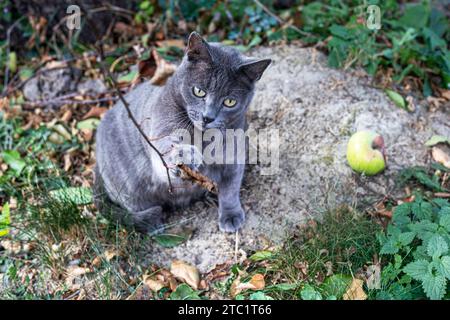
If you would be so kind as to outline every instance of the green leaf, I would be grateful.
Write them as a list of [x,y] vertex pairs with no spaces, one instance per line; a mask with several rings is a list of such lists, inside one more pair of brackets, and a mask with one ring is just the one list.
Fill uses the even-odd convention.
[[128,73],[119,77],[117,81],[120,83],[127,83],[131,82],[136,78],[138,74],[138,70],[133,70]]
[[392,90],[386,89],[385,91],[389,98],[393,101],[395,105],[405,110],[407,110],[406,105],[406,103],[403,97],[398,93]]
[[26,163],[21,157],[18,151],[14,150],[5,150],[7,151],[3,151],[1,155],[4,163],[5,163],[14,171],[16,175],[20,175],[26,165]]
[[201,299],[197,292],[190,287],[189,285],[185,284],[180,284],[170,295],[170,299],[173,300],[201,300]]
[[80,130],[83,129],[92,129],[90,130],[96,129],[99,123],[100,123],[100,119],[94,118],[90,118],[85,120],[84,120],[77,123],[76,127]]
[[248,48],[252,48],[252,47],[256,46],[262,42],[262,38],[258,35],[256,35],[251,41],[248,45]]
[[273,298],[267,295],[262,291],[258,291],[251,294],[250,293],[249,300],[274,300]]
[[187,237],[183,235],[171,234],[158,234],[153,237],[153,238],[157,243],[163,247],[167,248],[171,248],[179,245],[187,240]]
[[314,289],[311,285],[307,284],[303,287],[303,288],[300,293],[301,298],[304,300],[322,300],[322,297],[320,293]]
[[449,232],[450,232],[450,214],[447,214],[440,216],[439,225],[443,227],[443,228]]
[[329,29],[332,35],[339,37],[343,39],[348,40],[352,38],[352,35],[347,28],[339,25],[332,25]]
[[434,235],[429,241],[427,247],[427,254],[432,257],[439,257],[448,252],[448,247],[447,243],[443,237],[439,235]]
[[9,59],[8,63],[10,71],[13,73],[15,73],[17,70],[17,53],[13,51],[12,50],[9,54]]
[[10,210],[9,203],[5,203],[2,208],[2,210],[0,216],[0,237],[3,236],[8,235],[9,233],[10,217]]
[[432,222],[428,220],[424,220],[419,222],[413,223],[408,225],[408,227],[411,231],[415,231],[418,235],[420,239],[423,232],[436,232],[438,228],[438,226],[436,223],[432,223]]
[[430,11],[428,6],[421,4],[411,4],[407,5],[403,16],[399,19],[399,23],[404,26],[418,29],[422,28],[426,26],[430,15]]
[[403,268],[403,271],[407,274],[413,278],[417,280],[422,281],[424,277],[428,272],[429,266],[429,262],[425,260],[417,260],[410,263]]
[[393,237],[389,237],[387,241],[382,247],[380,251],[380,254],[396,254],[399,250],[400,248],[398,244],[396,239]]
[[445,256],[441,258],[437,268],[440,273],[445,277],[450,280],[450,256]]
[[446,143],[450,144],[450,139],[446,137],[437,135],[433,135],[425,144],[427,147],[431,147],[439,143]]
[[328,278],[324,281],[320,287],[322,290],[324,296],[327,297],[334,296],[338,298],[341,298],[347,290],[352,281],[352,277],[347,275],[340,274],[336,274]]
[[92,203],[92,192],[90,188],[84,187],[67,187],[69,188],[64,188],[50,191],[49,194],[54,199],[63,203],[66,202],[71,202],[77,205],[86,205]]
[[273,254],[271,251],[263,250],[261,251],[256,252],[252,255],[251,255],[249,259],[253,261],[258,261],[267,260],[271,258],[272,258]]
[[433,300],[440,300],[444,296],[446,287],[446,280],[444,276],[440,275],[434,275],[430,273],[426,273],[428,274],[425,274],[422,280],[422,284],[425,294],[426,292],[427,297]]
[[398,225],[403,225],[411,222],[409,215],[411,212],[411,204],[407,202],[395,207],[393,215],[393,222]]
[[295,290],[298,286],[297,284],[281,283],[269,287],[267,288],[283,291]]
[[400,233],[398,240],[401,242],[403,246],[407,246],[408,245],[414,240],[416,233],[414,232],[405,232],[401,234]]
[[33,70],[25,67],[26,68],[22,68],[19,72],[19,76],[21,81],[25,81],[33,76]]

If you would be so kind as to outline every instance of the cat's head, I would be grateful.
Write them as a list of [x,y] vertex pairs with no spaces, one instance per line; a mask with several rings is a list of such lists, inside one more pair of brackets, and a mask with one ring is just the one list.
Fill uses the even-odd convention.
[[186,105],[187,114],[196,127],[201,129],[218,128],[222,129],[233,127],[244,122],[246,110],[253,96],[255,82],[260,79],[263,73],[270,63],[270,59],[257,60],[243,56],[238,50],[216,43],[207,43],[198,33],[192,32],[189,38],[185,56],[177,72],[178,84],[181,90],[181,94]]

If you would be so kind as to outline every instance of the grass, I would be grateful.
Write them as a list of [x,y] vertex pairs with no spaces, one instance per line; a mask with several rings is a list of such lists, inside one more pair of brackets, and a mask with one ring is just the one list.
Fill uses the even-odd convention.
[[[266,279],[266,287],[262,292],[275,299],[301,299],[301,294],[305,287],[312,288],[318,292],[323,294],[325,281],[331,278],[344,277],[348,279],[359,276],[368,266],[373,265],[379,251],[379,246],[376,235],[381,230],[381,226],[371,220],[367,216],[343,205],[342,207],[326,212],[320,221],[311,220],[285,241],[282,247],[271,251],[256,252],[252,259],[258,261],[236,266],[239,271],[224,283],[220,290],[226,293],[237,273],[246,275],[242,278],[243,283],[256,273],[264,274]],[[239,298],[251,298],[251,292],[245,292]]]
[[[158,272],[150,263],[142,258],[142,251],[146,244],[152,244],[151,240],[112,222],[99,215],[89,201],[82,201],[74,192],[60,192],[76,186],[62,168],[63,162],[58,155],[81,144],[75,138],[62,145],[56,145],[46,141],[53,131],[45,126],[23,130],[23,123],[19,118],[9,119],[2,118],[1,125],[9,128],[1,137],[0,144],[6,145],[9,140],[8,151],[17,151],[20,157],[16,161],[24,161],[25,166],[18,174],[11,162],[1,178],[0,195],[5,204],[15,198],[17,205],[11,210],[12,224],[10,228],[10,236],[1,238],[9,247],[0,253],[0,266],[3,288],[0,299],[56,299],[67,298],[124,299],[139,292],[142,287],[142,275]],[[236,298],[261,298],[261,294],[280,299],[299,299],[302,288],[308,283],[319,290],[322,283],[333,274],[357,275],[365,266],[370,265],[379,248],[375,237],[380,227],[365,216],[346,206],[325,213],[321,221],[311,221],[288,239],[281,249],[271,251],[270,260],[249,260],[228,270],[232,275],[223,282],[217,281],[211,284],[211,290],[205,294],[209,296],[214,292],[224,297],[230,297],[230,287],[238,274],[242,275],[242,281],[247,281],[252,274],[261,273],[266,277],[266,288],[258,293],[244,292]],[[154,298],[168,298],[162,291],[159,295],[149,295]]]

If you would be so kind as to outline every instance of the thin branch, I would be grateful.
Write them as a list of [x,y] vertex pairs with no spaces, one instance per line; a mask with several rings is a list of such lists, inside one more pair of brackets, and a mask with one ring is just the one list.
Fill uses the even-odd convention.
[[173,194],[173,187],[169,171],[169,167],[164,158],[162,153],[154,146],[150,139],[145,133],[137,121],[132,112],[128,103],[119,88],[115,79],[109,69],[104,66],[104,54],[102,45],[100,44],[97,48],[100,54],[100,63],[102,72],[106,78],[110,79],[113,85],[113,87],[116,91],[118,95],[120,100],[123,104],[126,109],[128,116],[140,133],[147,143],[157,154],[161,160],[165,168],[169,186],[169,192]]
[[304,36],[311,36],[311,34],[302,30],[295,26],[289,23],[288,23],[282,19],[274,13],[270,11],[267,7],[258,0],[253,0],[256,5],[257,5],[265,12],[270,16],[274,18],[279,24],[283,26],[287,24],[287,27],[290,28],[300,34]]
[[79,5],[86,14],[85,15],[86,20],[97,39],[96,44],[96,48],[99,55],[100,61],[100,65],[102,72],[106,79],[110,79],[112,83],[113,87],[116,91],[127,112],[128,116],[139,132],[150,147],[151,149],[155,151],[161,160],[165,168],[169,186],[169,193],[173,193],[173,187],[171,179],[168,165],[164,158],[162,153],[158,150],[150,140],[150,139],[145,133],[137,121],[132,112],[128,103],[120,90],[114,77],[108,68],[105,67],[104,63],[105,57],[103,47],[103,43],[100,38],[100,34],[95,24],[92,22],[88,12],[82,3],[78,2]]
[[[8,60],[10,55],[11,47],[10,42],[11,34],[13,30],[25,17],[26,16],[23,16],[17,20],[8,28],[7,32],[6,43],[7,47],[6,58]],[[10,64],[7,60],[6,65],[5,71],[4,86],[2,96],[5,94],[8,86],[9,80]]]

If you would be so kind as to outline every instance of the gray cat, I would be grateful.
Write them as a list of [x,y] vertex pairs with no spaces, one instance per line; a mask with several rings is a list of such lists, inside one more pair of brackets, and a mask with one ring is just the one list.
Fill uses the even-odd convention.
[[128,117],[125,107],[120,102],[107,112],[99,125],[96,136],[96,159],[94,195],[96,205],[104,212],[108,209],[114,217],[125,223],[134,225],[137,230],[145,233],[155,231],[163,222],[163,212],[170,208],[184,206],[205,194],[205,190],[201,187],[181,179],[176,166],[180,154],[188,155],[186,164],[213,180],[218,185],[219,221],[220,230],[227,232],[235,232],[244,224],[245,215],[240,202],[240,190],[245,165],[237,163],[225,164],[204,164],[201,151],[192,143],[181,143],[176,133],[180,129],[184,129],[193,134],[212,128],[221,129],[246,129],[246,111],[254,93],[254,86],[270,63],[271,59],[257,60],[243,56],[236,49],[215,43],[208,43],[194,31],[189,38],[185,55],[175,74],[170,78],[165,86],[160,87],[145,83],[140,84],[125,97],[133,114],[154,145],[163,155],[170,168],[174,191],[170,194],[166,170],[160,158],[144,139]]

